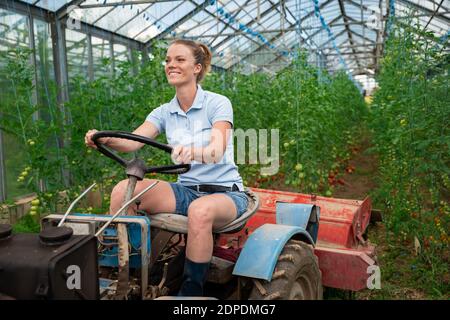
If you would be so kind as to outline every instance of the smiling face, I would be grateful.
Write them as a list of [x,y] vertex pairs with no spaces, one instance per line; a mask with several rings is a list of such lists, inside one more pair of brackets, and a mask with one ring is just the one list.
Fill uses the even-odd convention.
[[194,57],[190,48],[184,45],[180,44],[173,44],[168,48],[166,58],[165,71],[169,84],[176,87],[184,85],[192,82],[197,83],[197,76],[201,70],[201,64],[195,63]]

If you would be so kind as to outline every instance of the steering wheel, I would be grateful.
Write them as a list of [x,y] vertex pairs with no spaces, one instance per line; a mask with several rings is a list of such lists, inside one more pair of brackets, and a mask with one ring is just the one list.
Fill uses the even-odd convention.
[[171,146],[161,143],[146,137],[122,131],[98,131],[93,135],[92,140],[96,145],[98,151],[117,162],[122,166],[126,168],[127,174],[129,176],[134,176],[141,181],[146,173],[180,174],[190,171],[191,165],[189,164],[183,164],[159,166],[154,166],[148,167],[143,160],[137,158],[130,160],[124,159],[114,152],[107,148],[104,144],[100,143],[98,139],[106,137],[126,139],[143,143],[164,151],[168,153],[171,153],[173,149]]

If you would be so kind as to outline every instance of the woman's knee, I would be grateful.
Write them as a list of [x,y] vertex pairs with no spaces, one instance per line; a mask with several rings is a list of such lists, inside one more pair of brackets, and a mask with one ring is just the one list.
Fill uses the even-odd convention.
[[207,229],[211,228],[214,221],[214,211],[213,213],[214,208],[212,204],[208,202],[199,202],[195,201],[188,207],[188,225],[189,229]]
[[111,194],[111,200],[117,199],[119,197],[123,197],[124,193],[125,194],[128,181],[128,179],[125,179],[116,184],[113,188]]

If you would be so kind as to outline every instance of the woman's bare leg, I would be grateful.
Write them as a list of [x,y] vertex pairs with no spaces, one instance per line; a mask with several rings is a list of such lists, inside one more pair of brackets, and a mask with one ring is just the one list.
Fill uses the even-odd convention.
[[[151,214],[164,212],[165,213],[173,213],[176,209],[176,200],[172,188],[168,182],[159,180],[149,179],[145,179],[137,182],[133,196],[137,194],[154,182],[159,181],[157,185],[142,195],[140,199],[141,203],[139,209]],[[119,182],[113,189],[111,195],[110,214],[116,213],[120,208],[122,206],[128,183],[128,179]],[[128,214],[132,215],[136,213],[136,204],[131,204],[128,210]]]
[[223,194],[213,194],[211,195],[203,196],[192,202],[188,209],[188,235],[186,251],[186,255],[188,259],[194,262],[201,263],[210,262],[213,250],[213,239],[212,232],[213,226],[217,227],[222,226],[234,220],[237,215],[235,204],[231,198]]

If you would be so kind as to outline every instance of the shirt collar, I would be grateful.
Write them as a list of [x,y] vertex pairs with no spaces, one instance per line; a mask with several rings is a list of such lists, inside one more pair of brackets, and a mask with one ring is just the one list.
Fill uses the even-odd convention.
[[[205,97],[205,93],[204,91],[198,83],[197,88],[197,90],[195,98],[193,103],[191,107],[188,111],[192,109],[200,109],[202,108]],[[170,106],[170,113],[180,113],[180,112],[184,113],[179,104],[176,96],[176,94],[172,100],[171,99]]]

